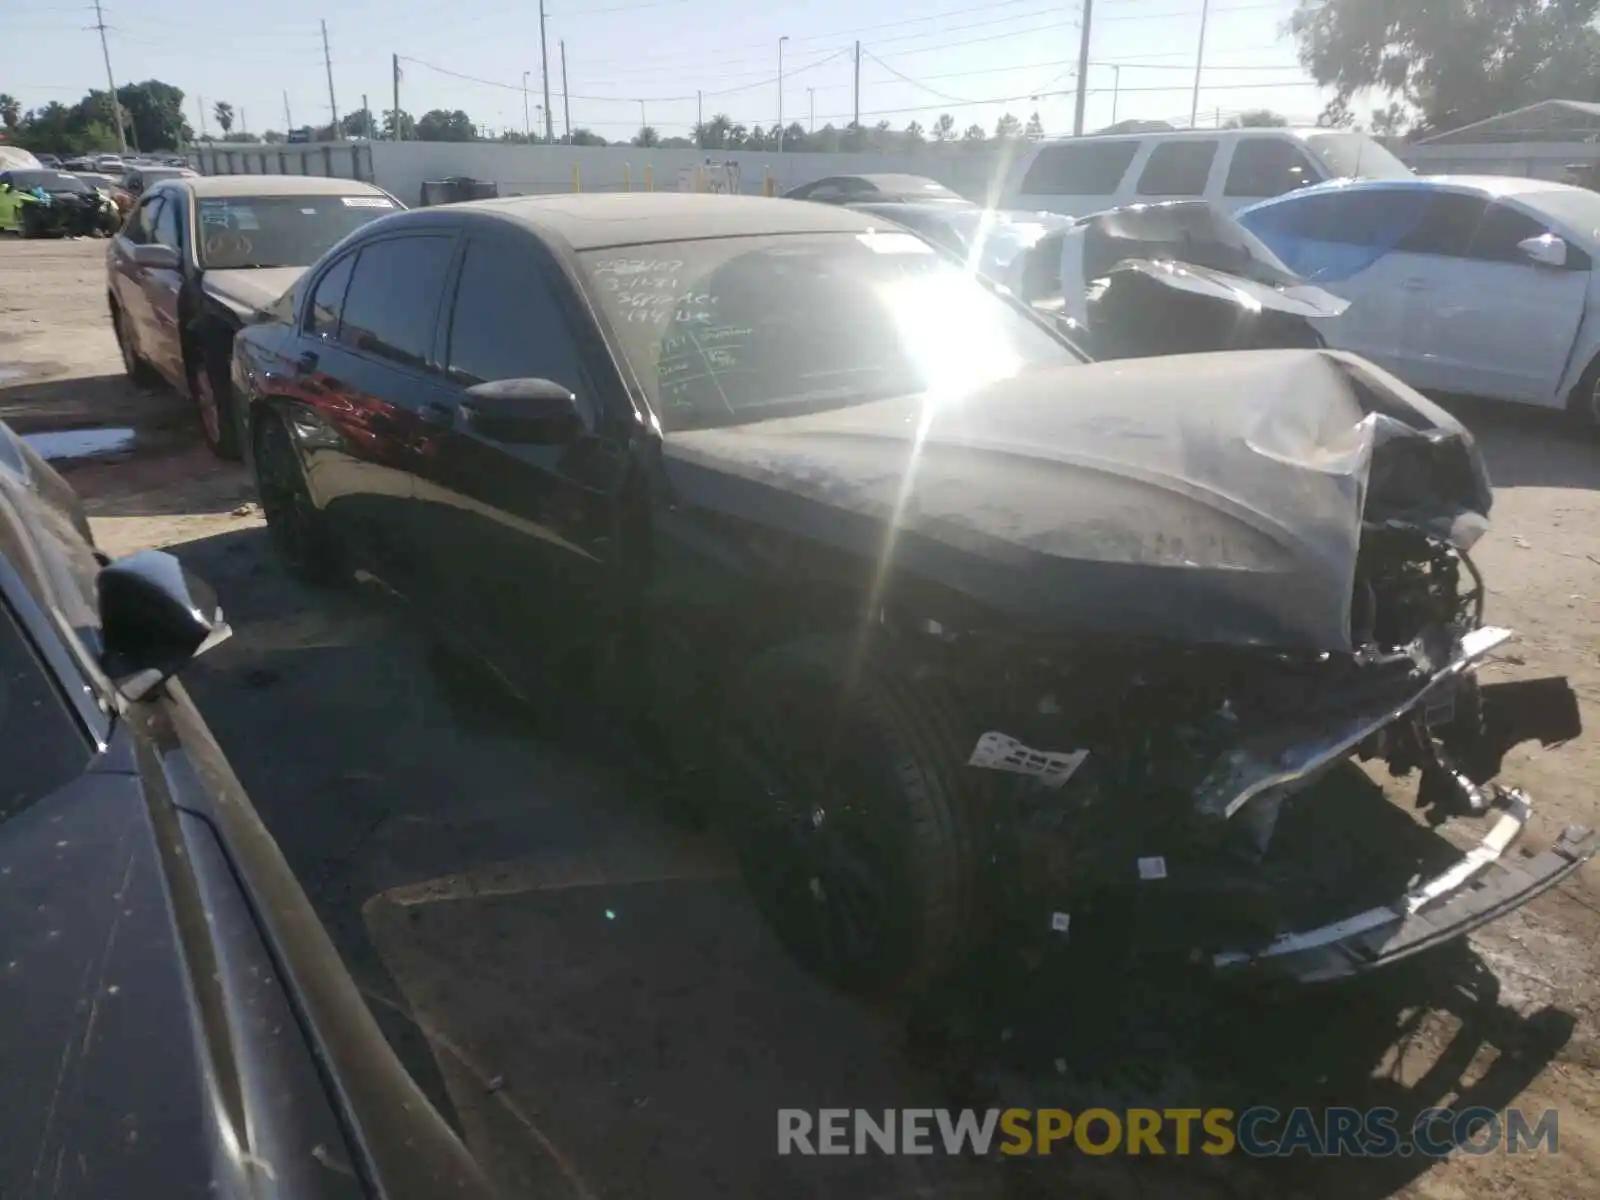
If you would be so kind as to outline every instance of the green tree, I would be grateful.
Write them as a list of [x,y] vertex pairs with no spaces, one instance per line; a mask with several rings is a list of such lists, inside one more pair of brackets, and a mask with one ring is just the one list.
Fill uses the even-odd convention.
[[1223,128],[1234,129],[1260,127],[1287,127],[1290,123],[1287,117],[1267,109],[1255,109],[1241,112],[1224,123]]
[[645,148],[660,147],[661,141],[659,133],[653,126],[645,125],[640,128],[638,132],[632,140],[632,144],[638,147]]
[[350,112],[341,117],[339,124],[342,136],[347,139],[372,137],[376,136],[377,128],[374,116],[368,108]]
[[8,132],[15,133],[20,127],[22,115],[21,103],[13,96],[5,93],[0,93],[0,121]]
[[731,119],[725,114],[715,114],[710,121],[697,124],[694,129],[695,144],[701,149],[723,149],[729,146],[729,133],[732,127]]
[[235,110],[229,102],[219,101],[213,105],[212,116],[223,132],[224,138],[230,133],[235,119]]
[[1030,115],[1024,130],[1024,136],[1030,140],[1036,141],[1044,138],[1045,133],[1039,113],[1036,111]]
[[438,142],[467,142],[475,139],[477,130],[464,110],[429,110],[416,121],[416,135],[418,140]]
[[981,126],[975,123],[968,126],[963,135],[962,142],[970,144],[980,144],[987,141],[987,135]]
[[183,116],[184,92],[176,86],[152,79],[137,83],[122,85],[116,91],[131,143],[135,148],[147,151],[177,150],[193,140],[193,132]]
[[572,130],[569,140],[571,145],[580,146],[604,146],[608,144],[606,139],[586,128],[579,127]]
[[1019,137],[1022,131],[1022,123],[1012,114],[1007,112],[997,121],[995,135],[996,140],[1010,140]]
[[923,128],[917,121],[911,121],[903,132],[902,139],[908,148],[919,148],[925,144],[926,138]]
[[786,151],[799,152],[810,148],[810,133],[798,122],[791,122],[784,130],[783,146]]
[[[400,137],[405,140],[414,140],[416,136],[415,122],[411,115],[404,110],[400,110],[398,116]],[[385,110],[383,114],[382,126],[383,136],[387,139],[392,140],[396,139],[396,110]]]
[[951,114],[945,113],[939,116],[932,128],[932,137],[934,141],[944,143],[955,139],[955,119]]
[[1289,23],[1302,63],[1317,83],[1336,91],[1324,115],[1325,124],[1348,124],[1354,95],[1372,89],[1417,109],[1426,128],[1450,128],[1544,99],[1561,98],[1589,101],[1600,99],[1600,34],[1594,26],[1600,0],[1468,0],[1442,4],[1431,0],[1301,0]]
[[1372,110],[1369,122],[1369,129],[1375,137],[1400,137],[1404,134],[1411,121],[1411,115],[1401,103],[1392,102],[1385,108]]

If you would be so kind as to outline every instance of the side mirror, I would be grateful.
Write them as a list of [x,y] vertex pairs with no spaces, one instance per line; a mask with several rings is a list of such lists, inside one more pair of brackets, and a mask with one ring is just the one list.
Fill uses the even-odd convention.
[[518,378],[483,383],[467,389],[460,410],[467,425],[490,440],[514,444],[552,445],[569,443],[581,435],[585,428],[575,395],[562,385],[543,378]]
[[125,697],[140,700],[206,650],[232,634],[210,588],[186,572],[175,555],[150,549],[114,561],[100,570],[96,578],[103,644],[102,667]]
[[179,253],[170,247],[160,243],[136,244],[132,249],[132,259],[138,265],[147,269],[160,270],[177,270],[180,266]]
[[1530,261],[1536,265],[1554,268],[1564,268],[1567,261],[1567,245],[1563,239],[1553,234],[1547,234],[1528,238],[1518,243],[1518,250]]

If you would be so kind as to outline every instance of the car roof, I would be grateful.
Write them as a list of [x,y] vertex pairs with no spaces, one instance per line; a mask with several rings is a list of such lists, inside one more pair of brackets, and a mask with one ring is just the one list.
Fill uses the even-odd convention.
[[478,212],[517,222],[542,234],[560,238],[574,251],[626,245],[740,236],[826,232],[865,232],[875,227],[871,217],[843,207],[772,198],[701,193],[651,192],[590,194],[570,193],[461,202],[426,211]]
[[939,181],[928,177],[904,173],[841,173],[825,176],[824,179],[857,179],[871,184],[882,191],[894,192],[927,190],[930,184],[942,190],[948,191],[953,190]]
[[1587,189],[1554,181],[1515,176],[1483,175],[1435,175],[1404,179],[1340,179],[1327,181],[1261,202],[1263,206],[1302,196],[1342,191],[1369,191],[1400,190],[1473,192],[1490,198],[1511,197],[1529,198],[1541,194],[1583,192]]
[[188,190],[197,197],[254,197],[316,195],[387,195],[380,188],[367,182],[334,177],[270,175],[221,175],[184,177],[161,180],[157,186],[165,188],[180,187]]

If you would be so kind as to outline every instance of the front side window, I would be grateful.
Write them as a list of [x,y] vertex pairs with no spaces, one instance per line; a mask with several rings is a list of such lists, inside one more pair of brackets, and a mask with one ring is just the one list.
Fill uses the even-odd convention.
[[450,326],[447,368],[450,378],[465,386],[517,378],[544,378],[561,384],[581,395],[582,391],[576,348],[556,298],[533,255],[487,241],[471,241],[467,247],[458,282]]
[[957,396],[1033,369],[1073,365],[1082,361],[1049,331],[910,232],[876,232],[785,235],[678,242],[587,252],[582,256],[589,281],[627,359],[669,431],[744,423],[904,395]]
[[0,747],[0,822],[10,818],[70,782],[84,770],[92,750],[52,677],[4,600],[0,598],[0,728],[6,732]]
[[351,347],[408,366],[421,367],[427,363],[431,351],[438,307],[454,248],[453,237],[424,235],[387,238],[362,247],[343,302],[338,339]]
[[1296,143],[1287,138],[1242,138],[1235,145],[1224,187],[1226,197],[1272,198],[1317,182],[1322,177],[1312,160]]
[[1469,246],[1486,214],[1487,202],[1483,196],[1460,192],[1434,191],[1427,194],[1428,200],[1419,220],[1395,245],[1395,249],[1404,252],[1444,257],[1465,257]]
[[1218,144],[1215,140],[1196,140],[1184,139],[1160,142],[1154,148],[1140,177],[1136,193],[1143,196],[1203,196]]
[[1467,255],[1476,260],[1526,265],[1529,261],[1519,244],[1528,239],[1541,237],[1552,232],[1546,224],[1505,204],[1490,204],[1473,236]]
[[290,196],[202,197],[198,200],[198,261],[205,269],[307,267],[350,233],[372,221],[397,210],[393,201],[381,196],[294,195]]
[[181,223],[184,207],[182,200],[176,196],[169,196],[163,199],[153,230],[153,240],[176,251],[182,251]]
[[154,234],[160,213],[159,211],[165,202],[164,197],[156,196],[136,206],[131,213],[123,231],[123,236],[132,244],[148,244],[154,240]]

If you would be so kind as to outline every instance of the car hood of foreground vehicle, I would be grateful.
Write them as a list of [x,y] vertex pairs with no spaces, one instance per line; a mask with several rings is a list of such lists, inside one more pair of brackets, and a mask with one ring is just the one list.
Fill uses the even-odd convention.
[[1297,350],[1195,355],[1101,363],[1021,375],[949,402],[910,397],[743,425],[669,434],[663,451],[669,482],[684,505],[846,550],[885,566],[886,578],[915,577],[949,588],[1003,617],[1015,632],[1116,634],[1348,653],[1354,577],[1363,521],[1417,526],[1466,548],[1484,529],[1492,497],[1481,458],[1464,426],[1389,374],[1350,354]]
[[304,267],[278,267],[206,270],[203,277],[203,287],[206,292],[236,311],[246,315],[266,308],[291,288],[308,268]]

